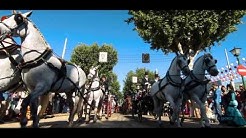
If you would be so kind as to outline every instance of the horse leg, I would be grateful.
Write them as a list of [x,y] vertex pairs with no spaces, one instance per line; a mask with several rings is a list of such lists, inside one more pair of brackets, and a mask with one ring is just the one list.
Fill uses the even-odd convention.
[[[167,102],[168,100],[172,109],[173,107],[173,112],[172,116],[170,120],[170,124],[174,124],[176,122],[178,127],[180,127],[179,118],[179,106],[181,105],[177,104],[177,106],[174,102],[173,98],[169,95],[165,95],[167,100]],[[178,101],[177,103],[179,103]]]
[[183,123],[185,118],[184,116],[185,112],[184,111],[186,103],[186,100],[184,98],[182,101],[181,107],[181,111],[182,115],[180,125],[182,126]]
[[92,107],[91,108],[92,102],[91,100],[86,101],[89,103],[86,104],[85,111],[85,119],[86,123],[89,123],[90,119],[90,115]]
[[[207,96],[203,96],[206,97],[202,99],[202,101],[196,96],[192,96],[192,98],[198,105],[200,109],[201,114],[201,118],[200,122],[202,127],[210,127],[210,125],[209,120],[206,114],[206,110],[205,101]],[[205,121],[205,124],[202,122]]]
[[[81,87],[81,92],[79,94],[79,98],[77,104],[76,108],[77,107],[78,120],[81,120],[82,118],[83,112],[84,98],[83,100],[84,96],[85,86],[84,84],[82,88]],[[76,112],[72,113],[75,114],[75,113]]]
[[154,119],[155,117],[155,121],[158,117],[158,107],[157,109],[158,105],[157,99],[158,100],[155,95],[152,99],[153,99],[154,108],[153,111],[155,114]]
[[26,115],[28,104],[29,106],[30,100],[30,95],[29,95],[24,99],[23,100],[21,104],[20,115],[20,122],[21,128],[25,128],[28,122]]
[[101,97],[98,105],[98,119],[100,119],[101,121],[102,117],[102,113],[103,103],[104,97]]
[[38,123],[39,125],[39,118],[37,114],[38,104],[38,98],[31,100],[30,103],[31,104],[30,107],[32,116],[33,124],[33,128],[38,128],[39,127]]
[[78,105],[77,109],[78,107],[77,111],[78,117],[78,121],[82,119],[83,113],[83,109],[84,101],[82,97],[79,97]]
[[95,106],[94,111],[94,116],[93,123],[96,123],[97,119],[97,114],[98,108],[99,107]]
[[[180,107],[183,101],[183,98],[179,98],[176,103],[176,119],[175,119],[177,122],[177,126],[180,127],[181,127],[181,123],[179,117],[180,111]],[[183,115],[183,111],[182,109],[182,113]]]
[[[98,110],[99,103],[100,101],[99,100],[101,99],[97,99],[95,102],[94,115],[93,123],[96,123],[97,119],[98,111],[100,111],[100,109]],[[100,107],[99,106],[99,108],[100,108]]]
[[75,104],[78,100],[78,98],[79,97],[75,96],[75,100],[76,102],[74,102],[72,98],[73,98],[73,93],[72,92],[68,92],[66,93],[67,97],[67,101],[69,105],[69,110],[70,108],[69,112],[70,110],[68,121],[68,127],[72,127],[73,123],[74,115],[76,111],[76,109],[77,103],[75,106]]
[[41,108],[39,112],[38,113],[39,118],[43,118],[44,116],[44,114],[48,105],[49,101],[49,96],[51,93],[47,94],[46,96],[46,94],[41,96],[40,99],[40,104]]
[[155,95],[151,98],[153,98],[154,104],[154,111],[156,114],[155,119],[159,118],[158,119],[158,126],[161,127],[162,125],[161,117],[162,115],[162,110],[164,103],[163,101],[162,103],[162,101],[158,99],[156,95]]

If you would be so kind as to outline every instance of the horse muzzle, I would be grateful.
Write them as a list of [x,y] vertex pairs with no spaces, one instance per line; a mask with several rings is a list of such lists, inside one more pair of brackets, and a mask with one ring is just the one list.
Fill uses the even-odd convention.
[[188,66],[182,70],[182,73],[186,76],[188,76],[190,74],[190,70]]

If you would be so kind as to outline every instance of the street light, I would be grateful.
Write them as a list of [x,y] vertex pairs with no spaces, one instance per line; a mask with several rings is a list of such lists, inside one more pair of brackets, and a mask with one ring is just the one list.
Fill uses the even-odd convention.
[[[236,58],[239,66],[241,64],[239,60],[239,56],[240,54],[241,48],[237,48],[235,47],[231,50],[230,51]],[[244,88],[245,89],[246,88],[245,85],[244,77],[241,75],[242,81]]]

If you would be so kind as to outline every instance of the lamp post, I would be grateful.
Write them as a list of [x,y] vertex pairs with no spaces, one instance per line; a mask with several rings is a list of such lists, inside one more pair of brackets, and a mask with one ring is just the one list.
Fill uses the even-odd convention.
[[[236,58],[238,62],[238,66],[239,65],[241,64],[239,58],[241,48],[237,48],[235,47],[231,50],[230,51]],[[245,89],[246,88],[245,85],[244,77],[241,75],[242,81],[244,88]]]

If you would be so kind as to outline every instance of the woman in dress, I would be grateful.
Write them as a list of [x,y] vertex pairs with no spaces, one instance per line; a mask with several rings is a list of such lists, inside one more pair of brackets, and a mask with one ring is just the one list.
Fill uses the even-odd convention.
[[237,107],[238,105],[238,101],[236,99],[236,94],[232,85],[230,84],[227,85],[228,92],[229,90],[228,95],[230,100],[226,110],[226,112],[225,112],[227,117],[231,117],[231,120],[229,121],[228,122],[229,125],[242,126],[246,125],[246,122],[241,113],[238,109]]

